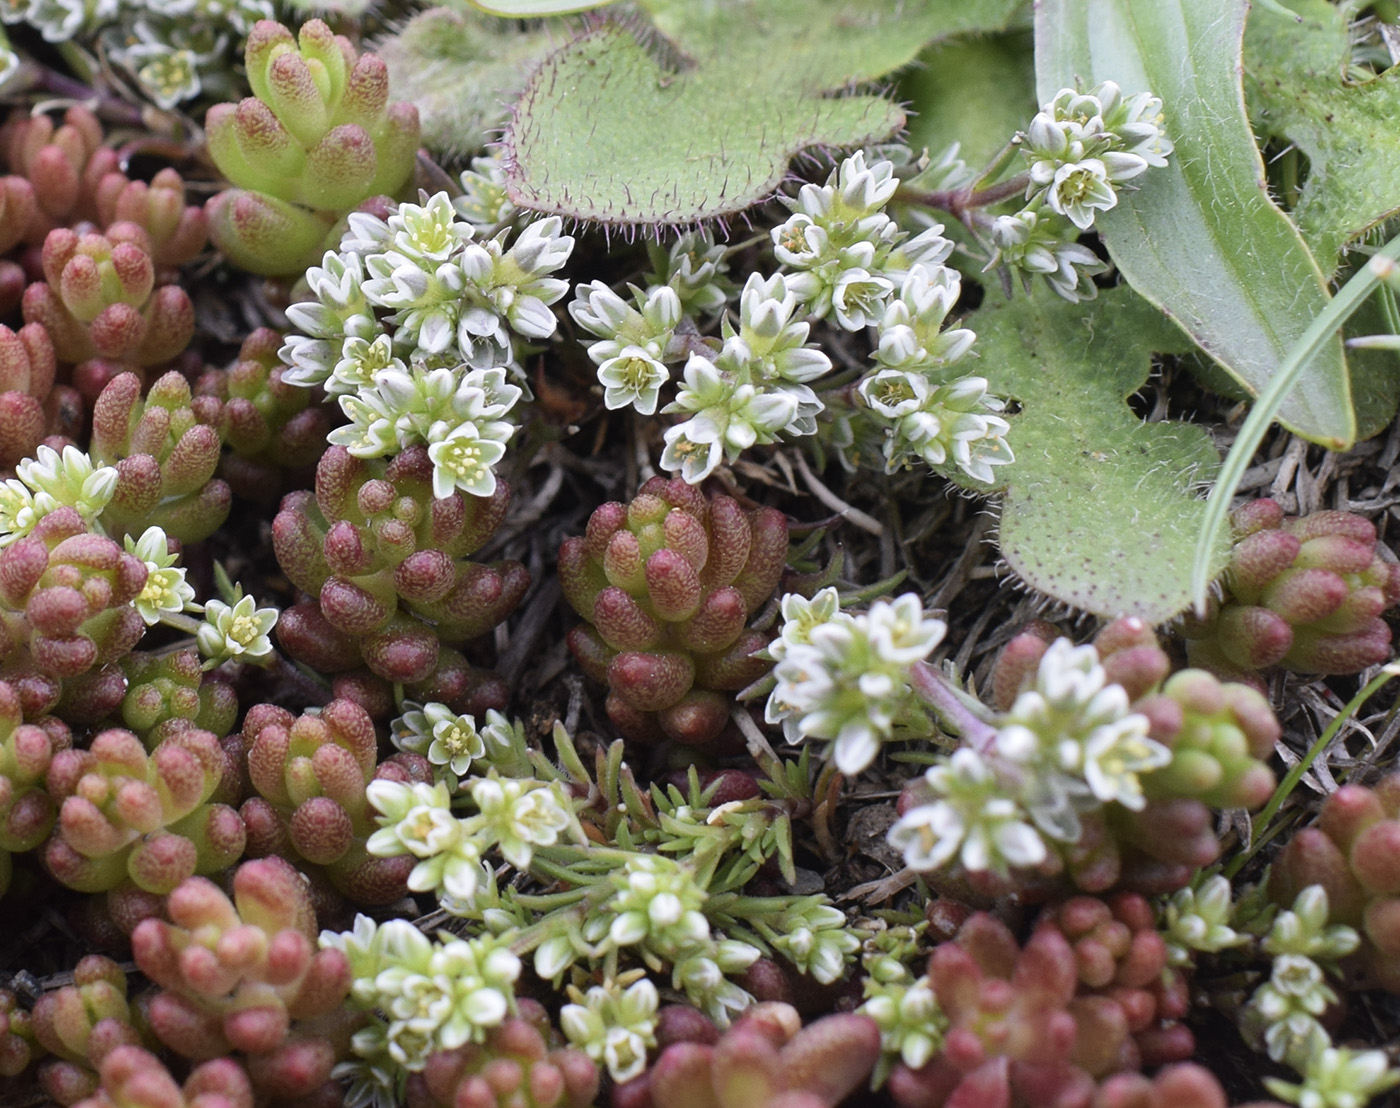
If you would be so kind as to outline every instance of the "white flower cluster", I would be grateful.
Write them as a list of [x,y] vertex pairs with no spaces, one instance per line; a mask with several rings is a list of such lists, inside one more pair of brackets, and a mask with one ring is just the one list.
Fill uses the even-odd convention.
[[515,1008],[514,987],[522,965],[503,940],[488,935],[468,940],[445,936],[438,942],[432,941],[407,920],[395,919],[379,925],[360,915],[350,933],[322,932],[321,946],[341,950],[349,960],[354,980],[351,999],[364,1010],[383,1014],[354,1036],[353,1047],[362,1058],[372,1059],[387,1054],[397,1065],[409,1070],[422,1069],[431,1053],[483,1041],[486,1031],[501,1024]]
[[523,392],[506,378],[520,375],[513,338],[542,339],[554,333],[557,321],[549,307],[564,295],[568,282],[548,275],[565,265],[574,245],[556,216],[526,225],[508,248],[510,228],[479,242],[473,224],[459,214],[445,192],[418,204],[402,204],[386,221],[365,213],[353,213],[338,252],[328,252],[306,275],[314,300],[291,305],[287,316],[302,333],[290,335],[280,354],[288,367],[283,380],[303,386],[323,385],[339,402],[352,423],[331,437],[361,457],[379,457],[414,443],[428,444],[435,466],[435,495],[447,496],[454,487],[484,497],[495,487],[494,466],[514,428],[504,419]]
[[889,842],[903,851],[909,867],[923,871],[937,870],[957,860],[967,871],[1004,873],[1009,867],[1037,866],[1049,856],[1045,839],[1068,845],[1079,841],[1082,815],[1113,803],[1138,811],[1145,806],[1140,777],[1169,763],[1171,751],[1148,737],[1148,718],[1130,711],[1127,692],[1109,681],[1094,648],[1059,638],[1042,657],[1033,687],[1022,693],[1002,719],[990,751],[963,748],[929,768],[924,779],[930,800],[909,810],[889,831]]
[[1125,98],[1116,83],[1106,82],[1085,93],[1062,88],[1034,117],[1027,132],[1021,134],[1022,151],[1029,165],[1025,207],[1017,213],[998,217],[992,227],[992,240],[998,252],[992,261],[1021,269],[1028,276],[1043,275],[1054,291],[1069,301],[1092,298],[1097,293],[1090,277],[1106,268],[1091,251],[1073,241],[1079,232],[1091,228],[1098,212],[1116,207],[1121,187],[1151,167],[1164,167],[1174,147],[1163,131],[1162,100],[1145,92]]
[[613,1081],[621,1083],[640,1075],[646,1067],[648,1049],[656,1046],[656,1029],[659,995],[654,983],[643,977],[624,989],[619,981],[609,980],[602,985],[589,988],[586,995],[571,986],[568,991],[573,1003],[564,1005],[560,1013],[560,1027],[571,1044],[583,1050],[596,1062],[605,1064]]
[[581,957],[597,957],[620,948],[632,948],[651,969],[658,971],[670,964],[673,988],[683,992],[721,1026],[727,1025],[731,1013],[746,1009],[754,998],[726,977],[743,971],[761,956],[759,949],[748,943],[714,937],[702,908],[707,896],[690,868],[671,858],[651,854],[634,854],[607,880],[613,894],[586,917],[580,929],[550,937],[535,950],[535,973],[544,981],[556,978]]
[[438,892],[470,906],[479,888],[490,886],[494,876],[483,857],[494,848],[518,871],[529,868],[535,847],[553,846],[567,830],[580,835],[571,804],[558,785],[529,780],[505,779],[492,775],[471,780],[467,789],[478,813],[461,819],[451,811],[452,794],[442,780],[431,786],[378,780],[367,786],[366,795],[379,814],[380,827],[365,844],[369,853],[383,857],[410,854],[420,860],[409,875],[408,887],[417,892]]
[[1299,892],[1291,909],[1278,914],[1262,944],[1265,952],[1273,957],[1270,979],[1257,989],[1241,1013],[1242,1028],[1266,1050],[1272,1060],[1285,1063],[1301,1073],[1307,1070],[1313,1059],[1332,1046],[1330,1035],[1320,1020],[1327,1008],[1338,1003],[1338,996],[1326,980],[1327,969],[1336,970],[1336,960],[1357,950],[1361,938],[1352,927],[1328,924],[1329,903],[1325,888],[1315,884]]
[[1188,966],[1193,964],[1195,952],[1215,953],[1250,942],[1250,934],[1231,926],[1233,906],[1230,880],[1217,873],[1193,886],[1174,893],[1164,906],[1161,931],[1167,943],[1169,961],[1175,966]]
[[143,533],[138,541],[128,534],[124,540],[125,550],[143,561],[147,570],[146,584],[133,602],[133,606],[148,626],[158,623],[166,613],[179,613],[200,607],[194,603],[195,591],[186,581],[186,568],[176,566],[178,555],[170,552],[168,538],[161,528],[152,525]]
[[71,507],[91,526],[115,494],[118,476],[115,466],[96,466],[90,456],[74,446],[66,446],[61,453],[46,445],[39,445],[35,458],[22,461],[16,468],[17,477],[4,480],[0,485],[0,547],[6,546],[31,533],[40,519],[62,507]]
[[823,589],[810,601],[791,593],[782,598],[783,627],[768,652],[777,662],[774,672],[777,682],[766,705],[765,717],[769,723],[781,723],[786,740],[795,743],[810,739],[831,740],[833,760],[842,773],[856,774],[874,762],[882,743],[894,737],[897,727],[918,734],[928,734],[928,721],[910,687],[910,668],[923,661],[945,636],[946,623],[925,617],[919,596],[908,593],[893,601],[878,600],[865,613],[854,615],[841,611],[835,588]]

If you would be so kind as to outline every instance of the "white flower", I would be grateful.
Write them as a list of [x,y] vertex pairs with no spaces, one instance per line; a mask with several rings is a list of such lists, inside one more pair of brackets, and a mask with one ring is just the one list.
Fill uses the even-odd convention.
[[554,846],[562,832],[572,824],[572,809],[555,786],[532,781],[490,777],[479,779],[471,785],[471,796],[481,813],[481,819],[489,828],[506,860],[518,869],[528,869],[534,846]]
[[625,1082],[645,1071],[648,1048],[656,1046],[655,1032],[659,995],[654,984],[642,977],[623,992],[615,981],[590,988],[585,996],[571,987],[569,995],[584,1002],[564,1005],[560,1013],[560,1027],[570,1042],[584,1051],[595,1061],[605,1064],[614,1082]]
[[968,748],[961,748],[926,772],[926,782],[937,799],[910,809],[889,829],[888,841],[903,852],[907,866],[919,872],[939,871],[957,859],[968,872],[1004,872],[1011,867],[1034,867],[1047,858],[1046,845],[992,771],[985,758]]
[[274,650],[269,635],[280,613],[274,608],[257,608],[255,599],[251,595],[240,597],[232,607],[219,600],[210,600],[205,607],[205,618],[196,635],[198,649],[208,660],[206,666],[227,660],[258,661],[270,658]]
[[195,590],[185,582],[186,569],[174,567],[178,556],[169,552],[167,537],[161,528],[153,526],[145,531],[138,541],[127,535],[123,541],[127,552],[142,560],[147,569],[147,581],[140,594],[132,601],[132,605],[148,626],[158,623],[165,612],[181,613],[192,605],[195,597]]
[[613,357],[601,363],[598,368],[598,380],[605,386],[604,403],[609,410],[632,406],[642,415],[651,415],[656,411],[660,387],[669,380],[669,370],[644,347],[633,344],[624,347]]
[[34,509],[38,516],[46,515],[62,507],[73,507],[88,522],[94,521],[110,501],[116,489],[118,473],[115,467],[95,465],[90,456],[74,446],[66,446],[60,454],[46,444],[37,447],[35,459],[22,461],[16,468],[17,477],[34,491]]
[[1107,168],[1102,160],[1090,158],[1078,163],[1066,163],[1057,168],[1046,195],[1046,202],[1053,211],[1069,219],[1083,231],[1093,225],[1096,211],[1112,209],[1118,202],[1117,192],[1110,182]]

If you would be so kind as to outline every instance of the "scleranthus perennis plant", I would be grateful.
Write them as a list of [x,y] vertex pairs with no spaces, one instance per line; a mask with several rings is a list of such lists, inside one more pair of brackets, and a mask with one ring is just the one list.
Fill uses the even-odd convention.
[[780,724],[790,743],[811,739],[831,741],[831,758],[843,773],[854,774],[871,765],[883,743],[897,736],[926,737],[933,727],[911,686],[910,667],[923,661],[942,640],[947,624],[925,617],[919,597],[908,593],[894,601],[876,601],[867,612],[853,616],[841,610],[836,590],[828,587],[809,601],[793,593],[782,599],[783,626],[767,652],[776,662],[774,673],[777,683],[766,704],[765,719]]
[[291,306],[288,317],[301,334],[290,335],[281,356],[291,368],[284,380],[306,386],[323,384],[332,395],[359,391],[376,384],[378,373],[419,363],[487,369],[517,367],[515,339],[538,340],[553,335],[557,322],[549,307],[567,292],[567,282],[551,275],[566,263],[575,244],[556,217],[530,223],[513,238],[509,227],[490,239],[477,241],[475,228],[456,214],[445,192],[416,204],[399,204],[385,220],[366,213],[354,213],[339,248],[307,271],[306,281],[315,300]]

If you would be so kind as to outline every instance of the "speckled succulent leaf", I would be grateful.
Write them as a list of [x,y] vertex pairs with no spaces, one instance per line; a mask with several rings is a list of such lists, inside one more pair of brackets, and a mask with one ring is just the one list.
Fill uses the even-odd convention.
[[[1177,146],[1174,158],[1096,222],[1116,266],[1139,293],[1168,312],[1196,342],[1252,393],[1258,393],[1329,299],[1323,274],[1293,222],[1269,198],[1260,154],[1249,125],[1241,88],[1241,44],[1248,4],[1243,0],[1175,0],[1171,4],[1145,0],[1055,0],[1037,7],[1037,86],[1042,101],[1078,81],[1116,80],[1123,88],[1150,89],[1168,105],[1167,132]],[[1308,439],[1342,450],[1355,438],[1356,426],[1342,345],[1336,340],[1323,346],[1280,410],[1279,420]],[[1282,21],[1275,12],[1260,18]]]
[[1193,495],[1196,484],[1209,478],[1217,464],[1216,453],[1200,427],[1174,422],[1142,423],[1121,402],[1147,379],[1151,353],[1181,350],[1184,340],[1144,301],[1124,287],[1076,305],[1044,292],[983,306],[966,321],[976,330],[990,387],[997,395],[1015,397],[1023,410],[1010,418],[1019,461],[1006,472],[999,541],[1004,558],[1029,584],[1063,602],[1106,616],[1129,614],[1157,623],[1185,609],[1191,601],[1188,567],[1205,505]]
[[381,44],[378,51],[388,67],[394,92],[419,108],[423,144],[436,152],[455,153],[474,150],[484,146],[509,117],[508,105],[524,86],[533,67],[559,42],[547,29],[521,30],[519,24],[439,7],[415,15],[398,33]]
[[1346,17],[1338,8],[1321,0],[1285,0],[1283,6],[1299,15],[1299,21],[1267,8],[1248,23],[1244,40],[1245,88],[1258,125],[1268,134],[1295,144],[1311,165],[1292,215],[1325,270],[1335,268],[1340,248],[1400,208],[1397,171],[1400,167],[1400,142],[1389,122],[1400,109],[1400,74],[1387,71],[1372,81],[1353,83],[1344,77],[1351,51]]
[[[849,83],[873,80],[910,61],[926,41],[961,31],[1000,28],[1016,5],[999,1],[971,6],[936,0],[897,4],[884,0],[854,9],[835,0],[742,1],[722,6],[652,0],[646,5],[665,41],[663,50],[653,49],[618,23],[603,23],[546,58],[520,96],[504,141],[510,157],[506,188],[519,207],[612,224],[683,224],[740,212],[774,193],[792,156],[811,146],[849,146],[877,140],[903,125],[904,113],[889,101],[869,95],[825,96]],[[712,105],[722,98],[728,109],[715,113]]]

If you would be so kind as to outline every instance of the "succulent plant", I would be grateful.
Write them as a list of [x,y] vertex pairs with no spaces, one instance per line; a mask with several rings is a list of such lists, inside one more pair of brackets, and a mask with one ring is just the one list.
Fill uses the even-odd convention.
[[[1115,1074],[1103,1080],[1094,1093],[1093,1108],[1226,1108],[1230,1100],[1214,1075],[1204,1067],[1192,1063],[1165,1067],[1152,1078],[1136,1073]],[[1239,1108],[1282,1108],[1274,1101],[1257,1101]]]
[[16,332],[0,324],[0,465],[13,466],[25,458],[31,457],[47,433],[52,422],[45,410],[54,386],[56,363],[53,347],[45,328],[36,324],[25,324]]
[[855,1090],[869,1074],[880,1054],[880,1034],[872,1018],[852,1013],[829,1015],[803,1028],[798,1011],[783,1002],[763,1002],[753,1006],[712,1045],[693,1041],[675,1042],[665,1048],[644,1076],[614,1089],[614,1108],[637,1108],[648,1103],[656,1108],[832,1108]]
[[98,1085],[97,1067],[111,1050],[124,1044],[141,1045],[128,999],[126,975],[118,964],[102,955],[90,955],[82,959],[72,972],[72,984],[42,995],[35,1003],[32,1020],[33,1037],[53,1058],[43,1062],[39,1072],[40,1086],[60,1104],[70,1104],[95,1092]]
[[941,1049],[919,1070],[897,1063],[887,1085],[897,1104],[906,1108],[989,1103],[1005,1104],[1084,1103],[1091,1098],[1096,1078],[1131,1066],[1135,1050],[1124,1009],[1107,996],[1078,996],[1078,965],[1071,942],[1055,927],[1040,927],[1021,949],[1006,926],[986,913],[975,913],[962,925],[955,940],[939,945],[930,956],[928,974],[938,1005],[949,1022]]
[[124,372],[110,381],[98,396],[93,416],[92,455],[103,463],[115,466],[119,477],[112,500],[104,510],[103,521],[113,535],[139,534],[152,524],[185,543],[205,539],[222,524],[232,506],[229,485],[214,476],[220,461],[225,412],[216,397],[193,397],[188,382],[178,371],[170,371],[153,384],[143,401],[139,376]]
[[132,951],[139,969],[162,990],[149,1000],[145,1014],[153,1032],[165,1045],[189,1059],[210,1059],[236,1051],[246,1055],[255,1088],[282,1097],[311,1097],[328,1081],[338,1053],[328,1029],[346,1023],[336,1018],[351,986],[350,966],[341,950],[316,948],[316,917],[305,882],[289,864],[277,857],[244,862],[234,874],[231,898],[210,881],[197,877],[186,879],[170,894],[166,906],[170,921],[148,918],[132,934]]
[[125,1045],[113,1050],[104,1058],[100,1067],[100,1087],[92,1096],[79,1102],[76,1108],[254,1108],[253,1090],[244,1069],[231,1059],[212,1060],[195,1067],[182,1085],[178,1084],[157,1057],[139,1046]]
[[1106,901],[1095,897],[1074,897],[1044,914],[1037,926],[1055,929],[1070,942],[1080,984],[1077,995],[1108,998],[1122,1010],[1142,1064],[1150,1067],[1187,1060],[1194,1054],[1195,1038],[1183,1022],[1189,1007],[1187,984],[1181,971],[1170,969],[1168,943],[1158,931],[1152,906],[1140,894],[1119,893]]
[[312,469],[325,451],[330,422],[325,408],[315,403],[312,391],[283,382],[283,367],[277,355],[282,337],[268,328],[259,328],[243,341],[238,357],[226,370],[207,370],[196,384],[196,395],[216,397],[224,405],[223,441],[233,452],[224,456],[218,471],[239,497],[260,502],[273,501],[287,486],[287,472]]
[[15,684],[27,719],[48,713],[65,695],[75,722],[99,720],[116,707],[125,691],[125,681],[114,664],[140,640],[146,626],[132,604],[147,583],[146,565],[109,539],[93,533],[75,508],[61,507],[38,520],[30,533],[0,551],[0,649],[6,679]]
[[232,808],[208,801],[228,773],[225,754],[214,735],[193,729],[173,734],[148,754],[138,737],[128,731],[113,729],[100,732],[86,750],[59,751],[53,758],[47,776],[47,789],[59,804],[58,826],[44,848],[44,864],[59,882],[83,892],[103,892],[128,879],[147,892],[167,893],[195,873],[213,873],[228,866],[242,855],[246,836],[243,822]]
[[35,1041],[30,1012],[20,1005],[18,998],[12,990],[0,988],[0,1077],[13,1078],[24,1072],[31,1062],[42,1050]]
[[548,1015],[536,1001],[518,1000],[519,1013],[486,1032],[484,1041],[429,1055],[425,1069],[409,1076],[405,1097],[408,1108],[587,1108],[593,1104],[599,1088],[598,1070],[585,1054],[572,1048],[550,1048]]
[[98,358],[146,367],[168,361],[183,352],[194,332],[194,311],[187,292],[175,284],[156,286],[149,234],[136,223],[118,221],[101,234],[57,227],[45,237],[41,257],[44,280],[26,288],[22,305],[25,321],[42,323],[48,331],[59,361],[75,364]]
[[236,104],[215,105],[205,118],[209,152],[220,170],[236,187],[216,195],[207,205],[212,239],[234,265],[267,276],[297,274],[318,258],[339,218],[371,196],[396,193],[412,174],[419,133],[417,110],[410,104],[388,102],[388,73],[376,54],[358,55],[348,39],[334,35],[324,22],[315,18],[303,24],[296,38],[286,27],[266,19],[255,24],[248,36],[244,58],[253,95]]
[[388,463],[355,459],[342,447],[330,447],[317,466],[316,492],[289,494],[273,524],[273,542],[279,562],[292,582],[318,600],[324,623],[303,619],[280,636],[289,651],[333,673],[356,666],[356,654],[379,678],[396,683],[425,682],[438,669],[440,646],[457,646],[493,628],[516,606],[529,584],[528,572],[516,561],[483,565],[468,558],[486,542],[504,517],[509,495],[503,482],[486,498],[455,492],[443,498],[433,497],[433,466],[426,447],[407,448]]
[[160,277],[172,278],[170,270],[191,261],[204,249],[208,238],[207,220],[202,207],[186,204],[185,183],[178,171],[170,166],[158,171],[149,182],[128,179],[125,175],[115,171],[104,174],[97,183],[93,198],[100,226],[108,227],[120,221],[138,224],[147,233],[151,257]]
[[5,227],[19,227],[24,242],[38,246],[50,231],[78,219],[97,219],[94,201],[97,183],[108,173],[119,170],[117,152],[103,145],[103,127],[95,114],[82,104],[68,107],[62,123],[56,127],[48,114],[17,114],[0,131],[0,149],[11,172],[29,184],[32,204],[26,203],[20,187],[12,198],[10,185],[5,186],[7,204],[16,203],[16,215],[28,212],[27,223],[11,223],[7,210]]
[[1356,958],[1368,978],[1377,986],[1400,994],[1400,775],[1390,775],[1371,787],[1347,784],[1332,793],[1324,803],[1315,826],[1298,830],[1280,853],[1270,875],[1269,894],[1276,903],[1288,906],[1306,888],[1316,884],[1326,891],[1332,922],[1352,926],[1361,933],[1362,944]]
[[1357,672],[1390,657],[1390,630],[1379,614],[1400,602],[1400,568],[1376,554],[1377,533],[1372,521],[1345,511],[1320,511],[1301,518],[1287,518],[1277,503],[1265,497],[1239,508],[1232,517],[1235,541],[1222,582],[1223,594],[1204,621],[1189,620],[1185,626],[1192,663],[1227,674],[1250,673],[1275,665],[1299,672],[1328,675]]
[[324,867],[334,885],[359,904],[389,903],[403,895],[414,860],[408,856],[371,858],[364,845],[377,826],[365,791],[371,780],[430,781],[432,768],[422,756],[398,754],[377,766],[375,725],[363,708],[349,700],[336,700],[316,714],[298,717],[268,704],[249,711],[241,736],[251,782],[258,795],[244,802],[240,811],[248,827],[250,855],[279,854]]
[[36,849],[48,836],[56,819],[57,809],[44,784],[54,753],[72,746],[66,727],[56,720],[48,720],[49,727],[24,723],[20,696],[11,685],[0,681],[0,731],[5,735],[0,741],[0,896],[8,889],[11,877],[11,854]]
[[730,496],[707,497],[681,479],[652,478],[628,505],[614,502],[599,507],[590,518],[584,537],[567,539],[559,552],[559,575],[567,600],[589,622],[569,632],[569,646],[587,674],[609,685],[608,713],[623,734],[646,739],[663,733],[679,741],[698,744],[714,739],[728,720],[730,705],[723,693],[740,689],[762,675],[769,663],[750,656],[767,644],[767,636],[746,626],[777,585],[787,554],[787,524],[782,514],[770,508],[747,512]]
[[151,749],[176,732],[192,728],[209,732],[222,739],[232,729],[238,714],[238,697],[229,685],[206,676],[194,649],[162,654],[132,651],[119,662],[129,684],[120,707],[122,722]]

